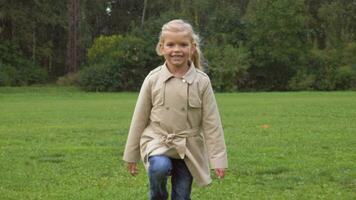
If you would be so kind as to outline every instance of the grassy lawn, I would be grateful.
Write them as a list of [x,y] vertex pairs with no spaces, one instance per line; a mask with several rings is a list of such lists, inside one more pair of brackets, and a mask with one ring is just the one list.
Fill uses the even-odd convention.
[[[61,199],[65,200],[110,199],[136,200],[147,199],[148,187],[147,176],[141,164],[138,177],[131,177],[126,171],[125,165],[121,160],[133,109],[138,93],[86,93],[73,88],[41,87],[29,87],[25,88],[0,88],[0,200],[37,199]],[[203,188],[193,187],[192,199],[216,200],[221,199],[356,199],[356,92],[288,92],[282,93],[233,93],[216,94],[224,127],[229,159],[229,167],[227,176],[223,181],[215,179],[210,186]]]

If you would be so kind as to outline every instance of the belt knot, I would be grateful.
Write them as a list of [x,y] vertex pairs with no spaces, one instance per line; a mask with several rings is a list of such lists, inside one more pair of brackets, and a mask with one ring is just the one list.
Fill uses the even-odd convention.
[[174,139],[176,136],[176,134],[168,134],[166,135],[162,135],[161,138],[161,142],[167,144],[172,144]]

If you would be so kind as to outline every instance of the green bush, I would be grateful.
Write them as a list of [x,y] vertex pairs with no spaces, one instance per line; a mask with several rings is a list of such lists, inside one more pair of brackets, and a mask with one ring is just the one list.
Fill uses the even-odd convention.
[[300,91],[303,90],[311,90],[313,89],[313,85],[315,81],[315,75],[308,73],[308,71],[304,68],[300,68],[302,69],[298,70],[295,76],[291,78],[291,79],[288,84],[290,90]]
[[316,90],[328,91],[336,89],[335,88],[335,75],[337,63],[339,60],[335,51],[333,50],[322,50],[315,49],[311,50],[310,55],[308,59],[309,63],[308,64],[310,73],[314,75],[315,76],[315,80],[313,84],[313,88]]
[[28,60],[18,53],[18,47],[9,42],[6,41],[0,44],[0,86],[19,86],[35,84],[43,83],[48,80],[48,75],[46,71],[36,64]]
[[290,79],[295,75],[299,66],[305,65],[309,47],[311,45],[308,40],[308,35],[309,31],[305,24],[306,18],[303,14],[304,6],[303,1],[281,0],[267,0],[263,1],[250,1],[245,17],[246,23],[246,40],[245,44],[251,55],[251,66],[248,71],[250,76],[249,87],[259,90],[287,90]]
[[85,89],[87,91],[117,91],[121,89],[121,75],[119,70],[112,65],[97,64],[86,68],[80,72],[80,77],[79,82],[81,87]]
[[354,54],[356,51],[356,43],[350,43],[344,48],[338,48],[340,49],[333,48],[321,50],[317,49],[311,49],[308,59],[308,67],[302,67],[298,69],[297,73],[289,82],[289,89],[294,90],[308,90],[312,89],[319,90],[344,90],[349,89],[356,88],[356,62]]
[[9,86],[13,85],[13,78],[17,76],[17,72],[15,68],[10,65],[0,62],[0,86]]
[[344,90],[351,89],[355,89],[356,87],[356,69],[351,67],[352,66],[345,66],[341,67],[336,70],[335,79],[335,85],[336,89],[340,89]]
[[351,43],[347,43],[343,49],[342,54],[342,58],[343,62],[344,62],[350,65],[356,65],[356,42],[349,42]]
[[225,45],[219,46],[213,43],[206,46],[205,54],[208,61],[208,72],[212,80],[214,88],[219,91],[234,91],[238,89],[240,85],[244,83],[244,79],[243,78],[246,73],[246,71],[249,67],[249,61],[248,59],[249,55],[246,49],[242,47],[238,48],[234,47],[231,45]]
[[337,64],[339,67],[335,71],[334,77],[335,81],[335,89],[340,90],[355,89],[356,87],[356,42],[351,42],[346,44],[341,48],[334,51],[335,57],[334,55]]
[[138,37],[132,36],[112,35],[114,36],[102,36],[96,39],[93,45],[88,52],[88,56],[89,64],[80,72],[80,83],[81,87],[88,91],[108,91],[131,90],[137,90],[141,84],[144,77],[150,69],[145,67],[148,59],[144,50],[146,46],[145,41]]
[[38,84],[46,82],[48,78],[47,72],[36,65],[26,60],[22,59],[21,61],[21,59],[17,61],[18,66],[14,66],[0,62],[0,86],[21,86],[34,84]]
[[78,86],[79,84],[79,75],[81,74],[77,73],[69,73],[64,76],[58,78],[56,82],[57,85],[62,86]]

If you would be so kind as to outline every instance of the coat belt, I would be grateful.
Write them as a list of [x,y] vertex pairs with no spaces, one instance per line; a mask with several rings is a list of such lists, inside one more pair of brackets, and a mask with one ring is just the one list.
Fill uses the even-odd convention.
[[157,133],[161,135],[160,140],[160,142],[168,146],[169,147],[174,147],[176,150],[178,154],[181,159],[184,159],[186,150],[186,142],[188,137],[194,137],[199,135],[200,133],[200,129],[199,127],[190,129],[181,130],[177,131],[169,132],[156,123],[152,123],[153,130]]

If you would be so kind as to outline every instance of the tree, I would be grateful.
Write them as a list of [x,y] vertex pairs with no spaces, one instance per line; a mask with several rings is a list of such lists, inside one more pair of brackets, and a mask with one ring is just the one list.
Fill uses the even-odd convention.
[[328,3],[324,3],[318,10],[318,16],[324,21],[320,24],[324,27],[327,47],[335,48],[342,47],[342,48],[349,43],[356,40],[356,34],[355,36],[356,30],[356,2],[353,0],[343,1],[345,0],[336,0]]
[[141,29],[142,29],[144,25],[145,15],[146,15],[147,3],[148,0],[144,0],[144,4],[142,13],[141,24]]
[[255,0],[250,2],[246,18],[247,22],[247,45],[251,54],[252,66],[249,71],[252,78],[255,82],[254,87],[269,90],[286,90],[288,86],[288,81],[295,73],[297,68],[305,64],[305,58],[308,52],[308,30],[305,26],[304,7],[303,1],[285,0],[267,0],[263,1]]
[[69,14],[69,25],[68,42],[68,46],[67,51],[68,56],[67,63],[68,61],[67,67],[67,71],[73,73],[73,72],[77,72],[78,68],[79,60],[79,31],[80,11],[80,0],[72,0],[70,1]]

